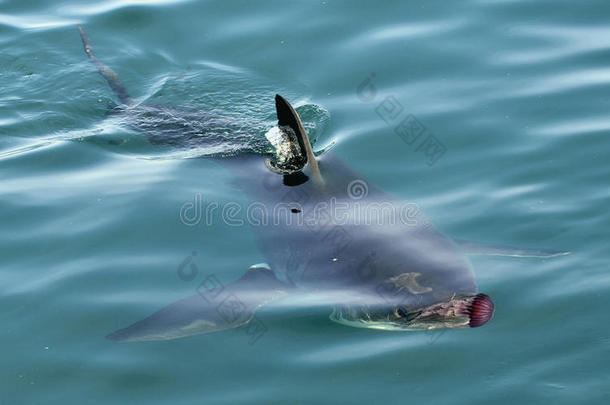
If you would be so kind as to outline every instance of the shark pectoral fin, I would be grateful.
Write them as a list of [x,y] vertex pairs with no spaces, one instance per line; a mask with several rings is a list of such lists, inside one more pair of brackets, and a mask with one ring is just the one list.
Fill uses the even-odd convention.
[[125,328],[107,335],[108,340],[121,341],[154,341],[167,340],[239,327],[251,321],[255,314],[256,309],[270,301],[284,295],[288,292],[288,287],[277,279],[273,273],[268,267],[260,266],[253,266],[239,279],[225,286],[221,284],[215,276],[210,276],[206,278],[197,290],[197,294],[175,302],[149,316]]
[[455,241],[464,253],[468,255],[492,255],[516,257],[530,257],[547,258],[566,255],[572,253],[568,251],[559,251],[547,249],[525,249],[507,246],[495,245],[489,245],[473,242],[461,240],[455,240]]
[[324,183],[307,133],[303,126],[301,119],[299,115],[294,108],[288,101],[278,94],[276,94],[275,99],[276,107],[276,111],[278,119],[278,126],[287,126],[291,128],[296,135],[300,147],[302,151],[305,151],[310,177],[319,185],[323,185]]

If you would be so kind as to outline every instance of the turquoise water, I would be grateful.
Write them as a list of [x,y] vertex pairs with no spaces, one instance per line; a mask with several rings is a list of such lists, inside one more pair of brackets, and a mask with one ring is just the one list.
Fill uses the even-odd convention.
[[[0,170],[1,332],[0,404],[62,403],[237,404],[348,403],[606,403],[610,398],[608,366],[610,343],[607,310],[610,153],[610,28],[607,1],[580,3],[533,1],[394,2],[384,5],[361,1],[272,2],[170,1],[62,1],[57,3],[0,1]],[[266,330],[255,341],[243,328],[166,342],[119,344],[103,337],[194,291],[210,273],[226,284],[239,277],[249,265],[264,261],[249,227],[186,225],[180,218],[180,208],[200,195],[207,201],[244,201],[225,170],[209,160],[195,158],[202,150],[154,146],[107,111],[116,98],[86,58],[75,25],[83,23],[97,56],[117,72],[135,99],[145,104],[214,109],[250,123],[259,137],[274,120],[273,94],[281,93],[311,115],[305,120],[316,129],[316,149],[334,144],[333,151],[372,182],[397,197],[416,202],[440,231],[457,238],[524,247],[569,250],[571,255],[548,259],[478,256],[472,258],[479,289],[495,299],[495,317],[480,329],[403,333],[351,328],[331,322],[325,308],[259,311]],[[432,156],[394,131],[407,116],[417,120],[419,131],[439,142],[443,153]],[[178,272],[187,259],[197,267],[196,277],[188,282]]]

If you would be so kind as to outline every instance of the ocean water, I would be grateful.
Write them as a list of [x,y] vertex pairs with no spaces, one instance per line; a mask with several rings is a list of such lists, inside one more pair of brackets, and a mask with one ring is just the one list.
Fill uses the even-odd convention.
[[[610,192],[610,5],[604,1],[578,2],[495,0],[386,2],[348,1],[217,1],[139,0],[28,2],[0,0],[0,344],[0,404],[148,403],[153,404],[302,404],[607,403],[609,399],[610,325],[608,321]],[[192,293],[210,274],[225,284],[241,276],[247,267],[264,260],[249,226],[186,224],[180,209],[197,201],[244,201],[225,170],[203,155],[206,150],[153,145],[109,111],[117,98],[85,56],[77,29],[79,22],[85,28],[97,57],[115,70],[138,103],[224,112],[260,137],[274,122],[273,94],[280,93],[299,106],[319,150],[328,147],[372,183],[401,199],[416,202],[439,230],[456,238],[523,247],[571,251],[570,255],[546,259],[472,256],[478,287],[495,300],[495,317],[482,328],[433,332],[390,332],[346,327],[329,321],[327,308],[264,309],[257,313],[265,328],[255,336],[244,328],[164,342],[116,343],[104,336]],[[194,277],[183,276],[186,265]],[[432,151],[421,144],[435,142]]]

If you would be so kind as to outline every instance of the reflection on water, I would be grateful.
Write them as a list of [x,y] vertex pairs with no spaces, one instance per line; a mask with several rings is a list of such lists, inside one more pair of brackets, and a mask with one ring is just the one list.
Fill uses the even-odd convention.
[[[463,3],[330,1],[308,2],[85,1],[62,0],[54,3],[3,1],[0,13],[0,220],[3,342],[0,403],[196,403],[321,403],[488,402],[607,403],[607,335],[607,259],[609,153],[608,136],[608,3],[598,1],[550,6],[543,2],[469,0]],[[251,226],[230,227],[218,220],[209,226],[190,226],[181,221],[181,207],[199,193],[202,202],[249,204],[230,171],[202,155],[235,153],[245,145],[264,150],[264,134],[276,123],[273,101],[276,92],[295,102],[320,151],[334,143],[333,153],[398,201],[414,202],[444,235],[525,248],[552,247],[574,253],[552,259],[479,256],[470,259],[479,289],[495,299],[495,317],[482,328],[404,333],[344,327],[329,320],[332,307],[317,294],[287,296],[256,312],[267,331],[251,346],[252,330],[241,329],[196,336],[174,341],[121,344],[106,340],[104,336],[191,294],[212,273],[225,288],[253,264],[265,261]],[[75,26],[85,25],[97,56],[116,71],[137,103],[140,127],[115,110],[117,99],[86,58]],[[427,154],[415,150],[427,137],[412,131],[418,121],[447,151],[430,166]],[[227,120],[214,146],[197,142],[207,118]],[[182,122],[168,145],[151,144],[146,137],[171,120]],[[391,95],[404,109],[388,125],[376,109]],[[191,282],[176,277],[177,266],[191,253],[199,271]],[[374,72],[375,96],[358,92],[359,85]],[[174,141],[184,132],[187,142]]]

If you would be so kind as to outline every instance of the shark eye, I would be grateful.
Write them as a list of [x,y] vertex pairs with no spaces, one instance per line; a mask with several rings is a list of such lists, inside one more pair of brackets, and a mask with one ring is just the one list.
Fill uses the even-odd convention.
[[396,315],[402,318],[406,318],[408,315],[408,314],[403,308],[399,307],[395,310]]

